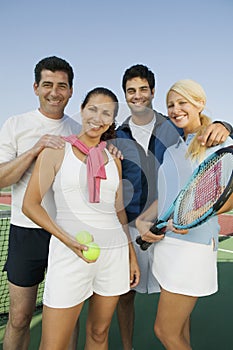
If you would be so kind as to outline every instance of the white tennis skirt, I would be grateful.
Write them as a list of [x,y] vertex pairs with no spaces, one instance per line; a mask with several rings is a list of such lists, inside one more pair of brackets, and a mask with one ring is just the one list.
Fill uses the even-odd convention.
[[153,245],[155,250],[152,252],[153,258],[153,264],[152,271],[162,288],[170,292],[197,297],[210,295],[215,293],[218,289],[217,272],[217,251],[213,250],[213,245],[207,245],[185,241],[165,236],[163,240]]

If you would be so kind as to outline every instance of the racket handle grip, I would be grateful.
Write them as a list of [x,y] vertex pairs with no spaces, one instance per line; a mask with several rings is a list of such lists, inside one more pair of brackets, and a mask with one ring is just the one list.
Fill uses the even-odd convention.
[[[157,221],[154,224],[150,229],[151,232],[156,235],[160,235],[165,233],[166,229],[166,227],[160,228],[157,227],[158,223],[161,223]],[[149,248],[152,243],[147,242],[142,239],[141,236],[138,236],[136,239],[136,243],[139,244],[141,249],[145,251],[146,250]]]
[[166,230],[166,226],[162,228],[158,228],[158,226],[157,228],[158,222],[155,222],[151,228],[150,229],[150,230],[153,234],[158,235],[164,234]]
[[141,249],[145,251],[146,250],[150,247],[151,243],[145,241],[140,237],[142,236],[137,236],[136,241],[136,242],[140,247]]

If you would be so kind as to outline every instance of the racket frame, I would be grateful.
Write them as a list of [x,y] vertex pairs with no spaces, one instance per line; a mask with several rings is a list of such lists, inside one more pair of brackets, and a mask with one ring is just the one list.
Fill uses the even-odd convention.
[[[226,153],[233,153],[233,145],[226,147],[222,148],[216,151],[205,159],[194,171],[194,172],[189,180],[186,184],[184,188],[180,191],[176,198],[166,212],[160,219],[156,221],[149,230],[156,235],[166,234],[164,229],[167,224],[167,220],[171,217],[172,213],[176,214],[178,206],[177,203],[179,203],[184,192],[196,176],[206,165],[208,163],[214,158],[218,155]],[[215,204],[202,216],[197,220],[187,225],[180,225],[173,222],[173,226],[177,229],[186,229],[198,226],[207,221],[210,217],[215,215],[218,210],[223,206],[233,192],[233,169],[232,171],[229,182],[221,195]],[[142,250],[147,250],[152,243],[147,242],[142,239],[140,235],[136,239],[137,244],[139,244]]]

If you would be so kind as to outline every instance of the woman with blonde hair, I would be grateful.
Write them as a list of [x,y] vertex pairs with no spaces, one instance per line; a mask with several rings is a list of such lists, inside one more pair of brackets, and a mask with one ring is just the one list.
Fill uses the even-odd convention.
[[[154,328],[156,334],[167,350],[191,350],[189,326],[190,315],[199,297],[210,295],[217,292],[217,253],[219,228],[217,216],[197,227],[184,232],[173,229],[172,224],[168,226],[165,235],[160,235],[160,242],[150,231],[153,221],[167,210],[198,164],[211,153],[220,148],[233,144],[233,140],[229,138],[222,144],[215,147],[209,148],[200,145],[198,138],[206,127],[211,121],[203,112],[206,105],[206,95],[199,83],[189,79],[177,81],[169,90],[166,99],[169,119],[178,127],[183,129],[185,136],[177,138],[177,143],[166,150],[162,164],[159,170],[158,181],[158,201],[154,202],[150,208],[137,219],[136,225],[144,240],[151,243],[157,241],[150,249],[153,257],[153,272],[161,287],[161,291]],[[233,194],[223,209],[228,212],[233,206]]]

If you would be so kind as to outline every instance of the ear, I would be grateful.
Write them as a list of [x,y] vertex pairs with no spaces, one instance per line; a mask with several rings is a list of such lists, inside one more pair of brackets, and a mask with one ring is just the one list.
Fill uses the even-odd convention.
[[34,93],[38,96],[39,95],[38,90],[38,85],[35,81],[33,85]]
[[73,87],[71,87],[70,90],[70,99],[72,97],[73,93]]
[[199,113],[200,113],[204,110],[205,106],[205,101],[201,100],[200,102],[199,100]]

